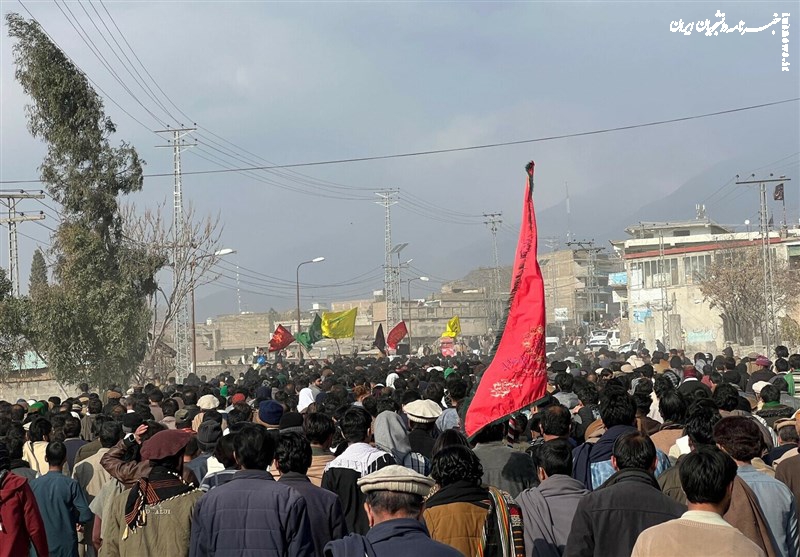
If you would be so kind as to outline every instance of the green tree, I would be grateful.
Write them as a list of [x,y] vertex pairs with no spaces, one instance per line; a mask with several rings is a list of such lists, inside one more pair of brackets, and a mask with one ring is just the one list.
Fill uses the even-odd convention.
[[0,268],[0,380],[5,379],[14,368],[15,361],[23,357],[26,349],[25,334],[25,326],[27,306],[25,298],[18,299],[12,296],[12,284],[5,269]]
[[29,282],[29,295],[33,295],[34,292],[40,288],[46,288],[48,285],[48,271],[44,256],[40,249],[37,248],[34,253],[32,261]]
[[32,300],[29,339],[46,361],[56,380],[71,384],[86,381],[98,387],[114,383],[127,383],[144,356],[147,343],[147,329],[150,316],[146,301],[156,287],[155,274],[165,261],[149,254],[123,237],[118,197],[140,190],[142,186],[142,163],[134,148],[124,142],[114,147],[110,140],[117,128],[104,112],[102,100],[89,84],[87,79],[49,39],[37,23],[10,12],[6,17],[10,36],[16,40],[12,50],[16,67],[14,75],[32,102],[26,108],[29,132],[46,144],[47,152],[40,168],[41,177],[52,197],[62,205],[64,217],[54,236],[53,252],[55,259],[52,285],[38,289]]
[[[700,283],[700,290],[712,308],[717,308],[721,315],[727,336],[739,344],[748,345],[753,343],[755,335],[764,335],[766,319],[766,305],[762,270],[763,266],[763,255],[761,249],[756,247],[717,251],[711,265],[706,268],[705,275]],[[773,265],[773,288],[776,314],[782,315],[794,305],[800,292],[800,285],[784,261],[778,260]]]

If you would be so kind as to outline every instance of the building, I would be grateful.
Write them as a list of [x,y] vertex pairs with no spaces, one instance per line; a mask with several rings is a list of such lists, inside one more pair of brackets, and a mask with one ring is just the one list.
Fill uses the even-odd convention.
[[585,324],[600,323],[619,313],[619,304],[612,299],[612,293],[608,283],[609,275],[623,269],[623,263],[619,258],[610,256],[599,249],[591,246],[540,253],[538,258],[544,282],[546,303],[546,319],[551,334],[573,333],[580,330]]
[[[738,324],[728,319],[708,302],[701,291],[700,284],[706,276],[706,270],[716,258],[735,254],[740,250],[762,248],[761,232],[735,232],[706,218],[684,222],[644,223],[625,229],[630,239],[611,242],[624,262],[625,272],[609,275],[612,295],[621,302],[622,331],[629,331],[631,338],[642,338],[648,347],[654,347],[658,338],[668,347],[681,347],[692,352],[697,351],[717,353],[726,346],[736,343]],[[770,250],[777,267],[788,263],[790,268],[800,269],[800,228],[770,232],[769,237]],[[752,345],[769,351],[761,331],[754,332]],[[742,273],[764,274],[760,266],[755,269],[742,269]]]

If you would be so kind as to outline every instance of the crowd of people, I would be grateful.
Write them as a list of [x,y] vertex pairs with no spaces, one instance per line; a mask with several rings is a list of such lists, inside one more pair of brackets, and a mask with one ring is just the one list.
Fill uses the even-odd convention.
[[797,503],[800,492],[799,415],[793,373],[800,372],[800,356],[779,345],[773,355],[695,354],[692,359],[679,350],[618,354],[606,349],[549,364],[547,393],[527,408],[486,427],[469,440],[461,430],[469,396],[487,366],[476,355],[461,358],[355,359],[252,364],[238,376],[202,377],[93,392],[89,385],[79,385],[80,395],[64,399],[0,401],[0,557],[42,556],[257,555],[292,556],[446,557],[455,556],[542,557],[691,556],[794,557],[800,554]]

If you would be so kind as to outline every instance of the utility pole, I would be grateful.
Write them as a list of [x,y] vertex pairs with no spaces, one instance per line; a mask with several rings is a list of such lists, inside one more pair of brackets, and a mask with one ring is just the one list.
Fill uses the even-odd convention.
[[669,322],[669,314],[668,307],[669,305],[667,287],[667,281],[665,275],[665,255],[663,230],[659,230],[659,272],[661,283],[661,306],[662,328],[662,337],[661,342],[666,347],[670,347]]
[[376,204],[383,206],[385,211],[385,250],[384,273],[384,295],[386,303],[386,325],[387,329],[397,322],[397,304],[395,288],[395,274],[392,259],[393,249],[391,235],[391,206],[397,203],[398,190],[392,189],[385,189],[374,193],[381,199]]
[[501,319],[500,312],[500,290],[501,286],[499,256],[497,241],[497,233],[502,222],[502,211],[495,213],[484,213],[483,215],[486,220],[484,222],[489,228],[492,235],[493,257],[493,286],[492,309],[494,324],[498,328]]
[[[760,221],[760,232],[762,248],[762,260],[764,287],[764,293],[765,313],[762,328],[764,332],[764,344],[767,351],[771,349],[779,339],[779,332],[777,326],[775,296],[773,284],[773,257],[770,245],[770,220],[767,199],[767,183],[791,181],[785,177],[774,178],[772,173],[769,179],[736,181],[736,185],[759,185],[760,207],[759,213]],[[755,178],[755,174],[751,174],[751,178]]]
[[17,224],[20,222],[29,221],[44,220],[45,216],[42,211],[39,214],[29,215],[22,213],[17,214],[16,208],[18,199],[44,199],[44,192],[32,193],[21,191],[15,193],[7,192],[0,192],[0,199],[3,199],[8,208],[8,217],[4,219],[0,219],[0,224],[8,224],[9,234],[9,277],[12,283],[12,294],[15,298],[20,296],[19,259]]
[[586,252],[588,257],[587,266],[587,277],[585,290],[587,295],[587,301],[589,306],[588,325],[590,331],[595,319],[596,306],[595,302],[598,291],[596,279],[596,254],[604,250],[602,248],[594,247],[595,243],[593,239],[592,240],[574,241],[566,242],[569,247],[575,246]]
[[[189,250],[186,225],[184,217],[182,194],[181,152],[185,149],[196,145],[196,143],[191,144],[186,142],[185,137],[197,130],[195,127],[189,128],[182,128],[157,129],[156,133],[163,133],[172,134],[172,140],[167,139],[168,145],[160,145],[156,147],[173,148],[174,177],[173,206],[174,251],[173,256],[173,265],[185,258],[185,254],[180,250]],[[189,303],[185,298],[179,301],[179,307],[175,317],[176,380],[179,384],[184,375],[192,372],[195,364],[192,360],[192,339],[190,339],[189,314]],[[173,287],[178,288],[178,275],[173,273]],[[193,283],[194,278],[192,269],[190,279]]]

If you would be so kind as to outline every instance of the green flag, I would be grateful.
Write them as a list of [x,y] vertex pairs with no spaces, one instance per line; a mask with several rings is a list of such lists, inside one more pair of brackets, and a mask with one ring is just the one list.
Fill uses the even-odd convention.
[[310,350],[313,344],[323,339],[322,330],[321,326],[323,321],[317,313],[310,327],[307,331],[301,332],[295,336],[295,340],[302,345],[308,350]]

